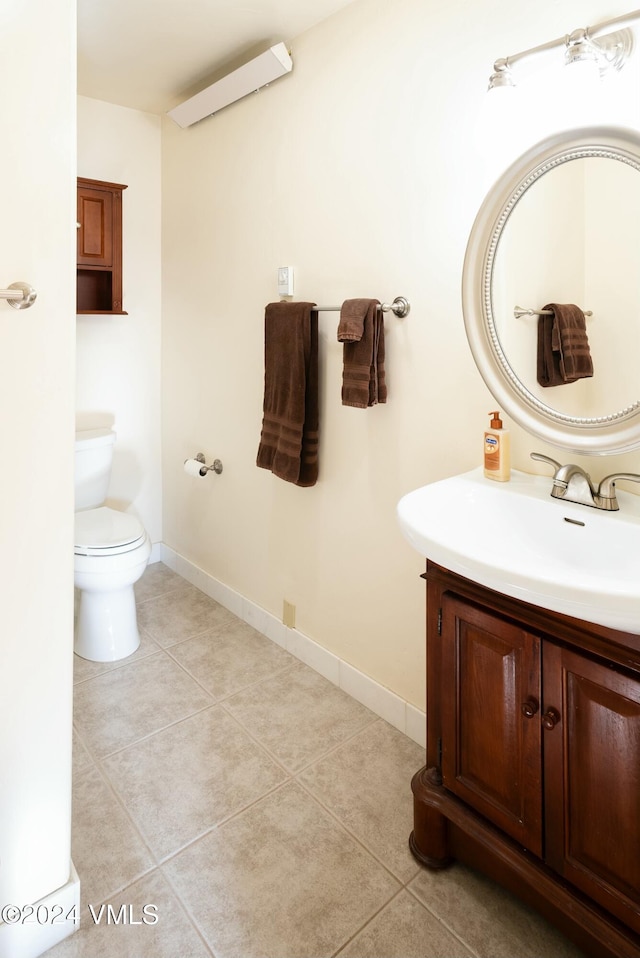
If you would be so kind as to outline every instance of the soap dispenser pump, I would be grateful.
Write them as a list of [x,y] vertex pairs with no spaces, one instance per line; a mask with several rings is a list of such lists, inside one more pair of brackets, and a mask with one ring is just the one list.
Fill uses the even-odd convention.
[[491,417],[490,428],[484,432],[484,475],[488,478],[499,481],[508,481],[510,477],[510,438],[509,431],[503,427],[499,411],[488,413]]

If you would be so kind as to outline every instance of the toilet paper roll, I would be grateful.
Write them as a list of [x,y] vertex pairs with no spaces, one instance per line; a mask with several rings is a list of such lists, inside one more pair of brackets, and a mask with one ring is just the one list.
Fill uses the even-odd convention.
[[184,470],[189,476],[202,477],[206,476],[207,472],[202,463],[195,459],[187,459],[184,463]]

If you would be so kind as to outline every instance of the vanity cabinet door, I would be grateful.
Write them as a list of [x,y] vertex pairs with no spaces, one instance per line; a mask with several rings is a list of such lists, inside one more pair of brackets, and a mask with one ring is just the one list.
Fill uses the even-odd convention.
[[544,643],[544,715],[551,710],[554,721],[543,731],[545,756],[545,859],[552,868],[635,930],[640,932],[640,682],[633,676],[587,658],[560,646]]
[[542,778],[540,702],[540,639],[522,627],[487,610],[450,594],[444,594],[442,606],[442,686],[440,692],[442,707],[442,774],[445,787],[535,854],[542,855]]

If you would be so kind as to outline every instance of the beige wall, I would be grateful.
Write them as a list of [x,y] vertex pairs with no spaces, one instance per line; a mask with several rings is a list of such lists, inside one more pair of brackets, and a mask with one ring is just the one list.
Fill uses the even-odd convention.
[[[422,559],[403,541],[395,521],[396,500],[414,487],[479,465],[486,413],[494,404],[475,369],[465,339],[460,300],[461,273],[467,237],[482,195],[509,158],[567,118],[553,110],[554,98],[531,104],[508,124],[510,152],[498,150],[485,125],[487,79],[493,60],[621,12],[595,3],[518,0],[507,9],[500,0],[424,4],[423,0],[360,0],[291,43],[295,70],[272,86],[186,131],[163,120],[163,537],[169,547],[279,618],[284,598],[296,605],[297,629],[411,703],[424,707]],[[262,411],[264,305],[277,297],[276,268],[287,263],[296,268],[296,298],[334,304],[352,296],[409,297],[412,313],[404,320],[386,316],[388,404],[363,411],[345,408],[340,404],[341,348],[335,337],[337,314],[320,313],[321,387],[320,482],[312,489],[298,489],[255,467]],[[201,481],[184,476],[181,461],[200,450],[224,460],[224,475]],[[528,452],[545,446],[514,428],[514,465],[532,470]],[[602,122],[610,105],[605,102],[581,115],[580,121]],[[638,455],[615,458],[640,472]]]
[[77,320],[76,406],[79,429],[107,424],[115,428],[117,436],[109,501],[116,507],[138,514],[154,544],[161,542],[160,401],[160,302],[161,288],[160,255],[161,200],[160,193],[160,117],[84,97],[78,97],[78,176],[127,184],[123,197],[123,301],[127,316],[78,315]]
[[[39,297],[31,308],[19,312],[0,302],[0,386],[2,481],[0,508],[1,646],[0,699],[0,904],[33,902],[66,884],[70,876],[73,601],[73,371],[75,334],[73,265],[75,245],[74,210],[75,144],[75,4],[67,0],[23,0],[3,8],[0,112],[2,168],[0,183],[0,287],[21,280],[34,286]],[[0,924],[0,953],[9,955],[36,954],[26,949],[37,939],[53,944],[57,930]]]

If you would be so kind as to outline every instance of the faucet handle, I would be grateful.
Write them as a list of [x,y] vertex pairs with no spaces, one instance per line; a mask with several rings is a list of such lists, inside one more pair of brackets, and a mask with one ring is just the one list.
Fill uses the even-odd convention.
[[616,480],[626,480],[640,482],[640,475],[627,473],[622,473],[618,474],[613,474],[603,478],[599,484],[598,495],[603,498],[616,500],[615,487]]
[[534,460],[541,461],[553,466],[555,473],[561,468],[561,464],[552,458],[537,452],[530,453],[530,458]]

